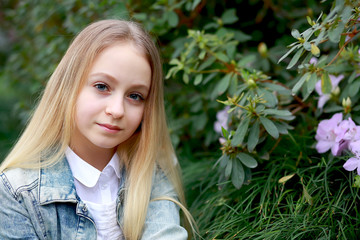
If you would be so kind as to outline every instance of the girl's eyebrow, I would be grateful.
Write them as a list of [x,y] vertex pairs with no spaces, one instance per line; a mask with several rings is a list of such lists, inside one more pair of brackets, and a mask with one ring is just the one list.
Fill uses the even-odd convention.
[[104,77],[108,80],[112,82],[116,83],[117,81],[114,77],[106,73],[100,72],[96,73],[94,73],[90,74],[90,77],[99,77],[104,78]]
[[[112,76],[106,73],[102,72],[97,72],[99,73],[94,73],[90,74],[90,77],[100,77],[104,78],[104,77],[108,80],[115,84],[116,83],[118,83],[118,80]],[[134,88],[138,88],[142,89],[147,92],[149,91],[149,87],[147,85],[140,83],[136,83],[131,86]]]

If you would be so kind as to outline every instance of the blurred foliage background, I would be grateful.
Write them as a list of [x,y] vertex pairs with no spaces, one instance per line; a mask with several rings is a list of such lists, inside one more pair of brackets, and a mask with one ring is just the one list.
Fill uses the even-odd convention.
[[[106,18],[122,18],[140,21],[153,34],[161,49],[164,62],[164,71],[166,75],[172,57],[177,57],[184,48],[188,29],[205,30],[212,33],[224,25],[235,32],[235,39],[240,42],[236,51],[245,55],[255,57],[254,67],[285,81],[291,78],[291,72],[285,71],[277,64],[277,60],[285,51],[292,38],[289,33],[293,27],[300,27],[307,24],[304,16],[308,15],[313,16],[330,7],[330,3],[326,2],[321,4],[316,1],[262,1],[258,0],[246,1],[188,1],[184,0],[156,1],[77,1],[73,0],[61,1],[29,1],[3,0],[0,4],[0,41],[1,117],[2,123],[0,127],[1,157],[5,154],[23,127],[44,85],[65,51],[73,37],[85,26],[91,22]],[[173,142],[179,151],[191,153],[213,151],[219,147],[217,140],[218,136],[213,130],[216,112],[223,106],[213,99],[209,102],[207,89],[193,84],[184,84],[181,77],[173,77],[165,81],[167,107]],[[258,52],[258,45],[265,43],[269,53],[262,57]]]
[[[354,176],[341,168],[344,158],[318,155],[314,148],[314,138],[319,115],[316,111],[316,95],[311,95],[306,103],[297,97],[282,99],[278,95],[271,107],[281,106],[289,110],[296,109],[295,119],[282,116],[291,122],[292,128],[281,127],[284,136],[274,139],[272,134],[263,134],[270,129],[260,129],[259,147],[248,147],[251,161],[243,163],[245,172],[237,176],[237,164],[214,165],[226,152],[218,140],[225,135],[213,128],[218,114],[225,106],[216,100],[226,101],[227,97],[236,95],[239,85],[231,85],[232,80],[227,79],[221,69],[245,68],[238,80],[251,85],[247,76],[253,74],[263,82],[276,83],[277,91],[289,91],[288,86],[293,87],[302,75],[295,69],[287,69],[291,57],[277,62],[290,49],[286,47],[293,42],[292,29],[303,31],[310,27],[306,17],[316,20],[322,12],[329,12],[334,6],[334,1],[298,0],[289,1],[279,0],[221,1],[209,0],[165,0],[151,1],[129,0],[120,1],[112,0],[77,0],[51,1],[1,0],[0,8],[0,159],[4,158],[26,123],[46,82],[73,38],[83,27],[94,21],[107,18],[131,19],[141,22],[153,35],[161,51],[165,76],[165,99],[171,137],[182,166],[189,207],[199,225],[201,239],[356,239],[359,233],[358,190],[352,187]],[[216,60],[211,60],[211,52],[201,53],[208,45],[214,49]],[[354,1],[335,1],[341,4],[355,4]],[[277,182],[283,177],[292,174],[287,181]],[[328,46],[324,51],[330,54],[332,50]],[[230,181],[228,177],[231,173],[236,175]],[[199,58],[194,59],[195,52]]]

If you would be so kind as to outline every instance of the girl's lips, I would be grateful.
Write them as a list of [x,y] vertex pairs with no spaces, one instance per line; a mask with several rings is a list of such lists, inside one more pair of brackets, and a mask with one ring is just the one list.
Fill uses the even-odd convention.
[[122,129],[117,126],[109,124],[100,124],[98,123],[99,126],[112,133],[113,133],[117,132],[121,130]]

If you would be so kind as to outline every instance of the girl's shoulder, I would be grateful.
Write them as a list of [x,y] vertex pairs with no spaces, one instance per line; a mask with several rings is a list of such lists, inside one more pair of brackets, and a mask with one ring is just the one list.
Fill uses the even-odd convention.
[[38,186],[39,176],[39,169],[35,169],[15,168],[10,168],[0,173],[0,188],[4,188],[8,191],[14,196],[18,196],[19,195],[21,191],[30,189],[35,188]]
[[175,192],[174,186],[168,178],[164,171],[158,166],[156,166],[154,172],[152,184],[152,189],[151,196],[152,200],[154,198],[165,196],[172,197],[176,197],[177,195]]

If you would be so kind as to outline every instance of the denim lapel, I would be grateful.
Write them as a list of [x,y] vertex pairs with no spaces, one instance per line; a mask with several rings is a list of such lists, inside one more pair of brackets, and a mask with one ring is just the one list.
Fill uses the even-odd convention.
[[73,175],[65,157],[54,165],[50,167],[40,169],[39,190],[39,201],[40,205],[43,205],[54,202],[78,202],[78,199],[75,188]]

